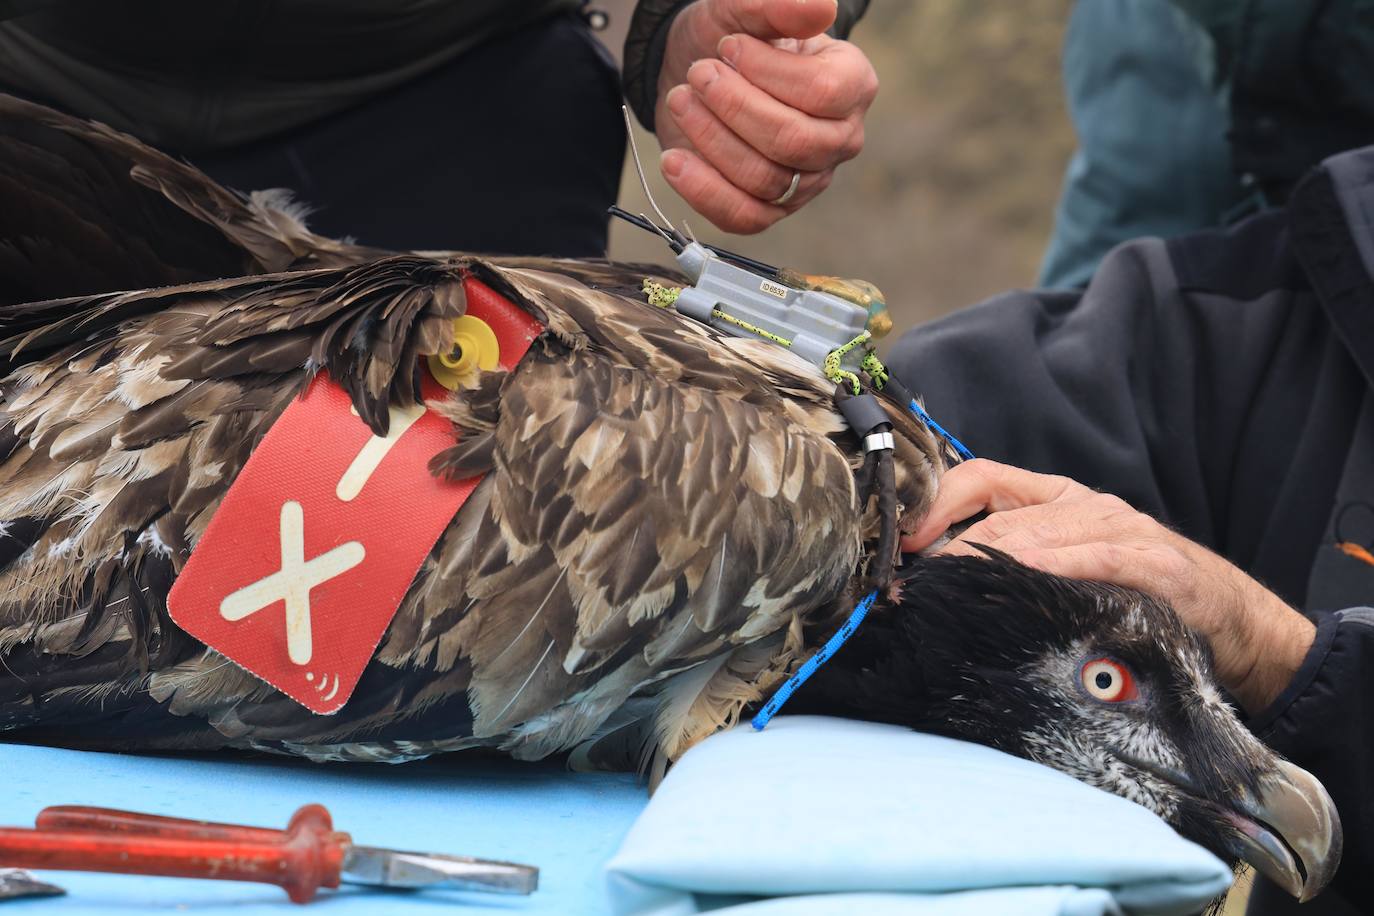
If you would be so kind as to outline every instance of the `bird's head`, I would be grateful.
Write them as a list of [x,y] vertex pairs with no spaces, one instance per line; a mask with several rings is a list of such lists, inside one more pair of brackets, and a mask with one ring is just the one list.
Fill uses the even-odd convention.
[[1053,767],[1088,784],[1138,802],[1229,863],[1248,862],[1301,900],[1310,898],[1327,885],[1340,861],[1341,823],[1327,792],[1312,775],[1275,755],[1245,729],[1217,683],[1208,646],[1170,607],[1136,591],[1050,575],[1024,566],[1001,554],[985,558],[937,557],[917,561],[886,608],[880,608],[802,693],[809,710],[888,722],[980,743]]

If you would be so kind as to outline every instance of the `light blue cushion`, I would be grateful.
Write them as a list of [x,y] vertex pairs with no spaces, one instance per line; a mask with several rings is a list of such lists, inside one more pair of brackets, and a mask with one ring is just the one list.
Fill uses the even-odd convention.
[[332,916],[456,912],[575,916],[607,912],[601,868],[645,804],[647,793],[632,774],[574,774],[558,763],[532,764],[460,754],[404,765],[318,765],[296,760],[226,756],[156,757],[92,753],[0,744],[0,826],[31,826],[39,809],[54,804],[85,804],[272,827],[283,827],[296,807],[311,801],[326,804],[337,826],[362,844],[468,855],[530,863],[541,867],[540,888],[532,897],[508,897],[444,891],[410,894],[351,889],[324,892],[308,910],[289,902],[283,890],[264,884],[47,871],[38,876],[68,888],[68,896],[0,902],[2,916],[89,914],[296,914],[326,913]]
[[760,734],[744,727],[710,738],[692,750],[671,770],[607,868],[614,912],[634,916],[676,916],[721,908],[740,916],[810,916],[822,913],[932,914],[1019,913],[1079,916],[1120,912],[1168,914],[1194,912],[1229,886],[1232,874],[1215,856],[1180,837],[1150,811],[1044,767],[980,746],[870,723],[814,717],[782,717]]

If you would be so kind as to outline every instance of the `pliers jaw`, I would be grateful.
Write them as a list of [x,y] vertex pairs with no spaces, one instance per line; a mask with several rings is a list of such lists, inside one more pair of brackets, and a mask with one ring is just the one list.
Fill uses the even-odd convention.
[[440,888],[491,893],[526,895],[537,890],[538,872],[534,867],[512,863],[448,855],[418,853],[355,845],[346,852],[341,878],[343,882],[390,888]]

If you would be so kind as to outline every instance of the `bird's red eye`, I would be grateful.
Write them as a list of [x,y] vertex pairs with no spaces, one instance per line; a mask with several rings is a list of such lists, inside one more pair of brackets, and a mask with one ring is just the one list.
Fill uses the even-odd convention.
[[1080,679],[1085,690],[1094,698],[1101,701],[1114,703],[1136,699],[1139,695],[1133,677],[1127,668],[1116,661],[1106,658],[1097,658],[1085,662],[1080,671]]

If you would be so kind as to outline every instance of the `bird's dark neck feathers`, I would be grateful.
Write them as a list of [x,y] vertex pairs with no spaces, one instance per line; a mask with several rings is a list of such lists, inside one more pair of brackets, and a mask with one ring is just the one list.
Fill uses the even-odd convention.
[[1005,558],[936,557],[915,560],[906,573],[897,603],[877,609],[848,643],[817,674],[788,709],[892,723],[987,743],[1014,753],[1028,717],[1046,714],[1037,708],[1033,688],[1019,673],[1047,652],[1066,649],[1080,635],[1097,603],[1089,586],[1032,571]]

